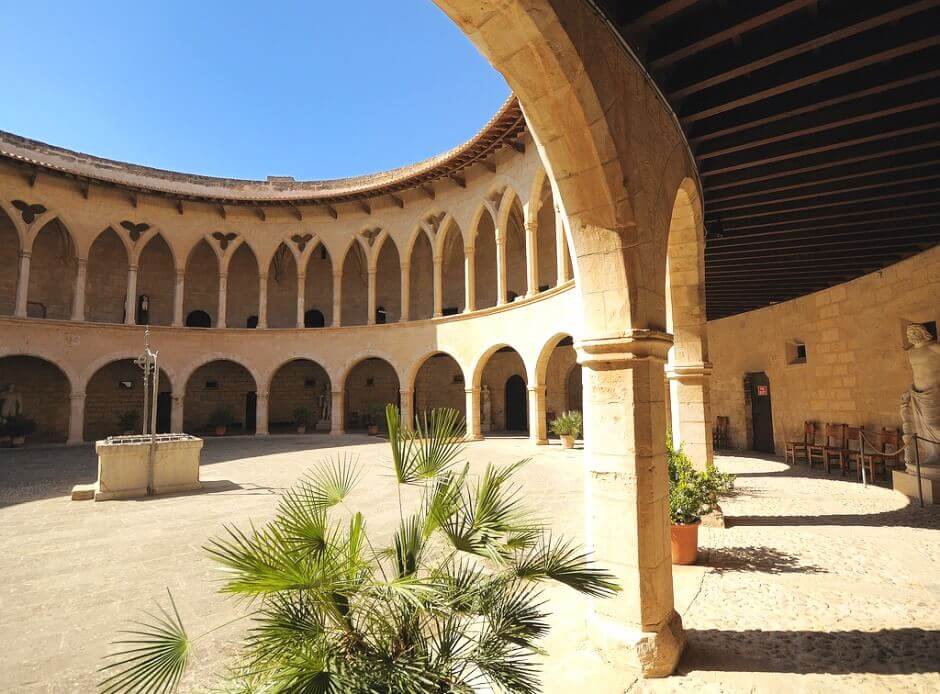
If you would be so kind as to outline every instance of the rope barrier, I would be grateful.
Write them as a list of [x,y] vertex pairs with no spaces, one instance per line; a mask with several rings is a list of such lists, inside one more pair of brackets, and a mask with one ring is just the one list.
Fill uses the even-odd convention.
[[864,430],[859,429],[859,463],[863,484],[867,488],[867,477],[865,472],[864,457],[866,455],[863,444],[867,443],[872,450],[868,455],[877,455],[883,457],[896,457],[906,451],[913,443],[918,491],[920,508],[924,506],[921,471],[920,464],[920,453],[918,441],[922,441],[940,446],[940,442],[916,434],[910,435],[908,442],[898,449],[892,452],[878,451],[865,435]]

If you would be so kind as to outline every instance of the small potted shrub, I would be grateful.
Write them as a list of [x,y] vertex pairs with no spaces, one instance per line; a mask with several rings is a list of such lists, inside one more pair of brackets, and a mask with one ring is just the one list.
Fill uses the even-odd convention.
[[306,433],[306,428],[309,424],[310,420],[310,413],[308,409],[303,407],[294,408],[293,415],[293,420],[298,434],[302,434]]
[[127,411],[120,415],[118,419],[118,427],[123,435],[131,435],[138,430],[140,421],[139,414],[135,411]]
[[219,407],[210,414],[209,421],[209,426],[214,428],[215,436],[224,436],[227,430],[227,426],[230,425],[233,419],[231,412],[227,408]]
[[10,439],[13,447],[21,447],[25,444],[27,436],[36,431],[36,424],[34,420],[21,414],[17,414],[8,417],[3,420],[2,427],[3,431]]
[[559,436],[565,449],[572,449],[576,438],[581,435],[583,427],[583,417],[581,411],[569,411],[562,414],[551,422],[551,429],[553,433]]
[[370,436],[376,436],[379,432],[379,423],[384,412],[384,408],[380,406],[376,405],[369,408],[367,419],[367,431]]

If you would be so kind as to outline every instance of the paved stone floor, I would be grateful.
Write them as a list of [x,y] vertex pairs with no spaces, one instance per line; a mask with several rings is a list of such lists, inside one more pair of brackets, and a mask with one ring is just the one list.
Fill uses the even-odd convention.
[[[792,469],[775,460],[738,455],[718,457],[719,467],[739,474],[739,494],[724,503],[728,529],[702,528],[700,565],[675,569],[676,602],[690,637],[677,677],[645,682],[608,668],[587,641],[583,617],[586,602],[566,589],[550,590],[554,630],[546,641],[544,679],[547,692],[702,691],[940,691],[940,506],[922,511],[886,489],[863,486],[800,467]],[[208,439],[203,455],[204,493],[127,502],[71,502],[67,496],[72,484],[94,480],[96,465],[92,446],[0,450],[0,688],[5,691],[93,692],[97,665],[121,625],[172,590],[191,635],[201,634],[241,614],[238,605],[216,593],[218,571],[200,547],[226,523],[262,522],[272,514],[279,493],[294,482],[312,463],[342,447],[360,456],[366,474],[352,505],[364,508],[372,529],[397,516],[397,500],[387,475],[387,445],[363,436]],[[579,539],[583,533],[582,454],[552,446],[538,450],[522,476],[526,493],[557,530]],[[233,652],[241,625],[233,624],[203,637],[197,643],[196,666],[184,682],[186,691],[205,691]],[[533,455],[527,440],[507,438],[471,444],[467,453],[475,468]]]

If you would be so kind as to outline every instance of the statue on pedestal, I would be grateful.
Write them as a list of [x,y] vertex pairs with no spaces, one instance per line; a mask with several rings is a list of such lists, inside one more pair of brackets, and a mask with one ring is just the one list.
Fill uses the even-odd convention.
[[488,386],[484,384],[481,389],[481,431],[486,432],[490,431],[492,426],[492,407],[490,390]]
[[15,385],[9,383],[0,394],[0,419],[4,419],[13,416],[23,415],[22,397],[16,390]]
[[[923,324],[910,324],[907,329],[907,336],[911,346],[907,352],[913,373],[913,386],[901,397],[901,414],[905,444],[912,443],[913,434],[935,441],[940,441],[940,346]],[[924,478],[940,479],[940,445],[921,440],[919,444],[921,472]],[[914,449],[911,445],[905,452],[905,460],[909,474],[915,473]]]

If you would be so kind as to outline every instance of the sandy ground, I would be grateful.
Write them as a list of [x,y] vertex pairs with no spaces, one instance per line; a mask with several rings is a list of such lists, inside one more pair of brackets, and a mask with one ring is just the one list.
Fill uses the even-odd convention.
[[[701,691],[940,691],[940,506],[922,511],[887,489],[863,486],[800,467],[792,469],[775,460],[738,455],[718,457],[719,467],[739,474],[739,494],[724,504],[728,529],[702,528],[700,565],[675,569],[676,602],[690,640],[676,677],[642,682],[631,673],[614,671],[590,644],[584,622],[587,603],[567,589],[551,589],[553,633],[545,641],[544,680],[546,692]],[[360,435],[335,439],[325,436],[209,439],[203,453],[204,493],[126,502],[71,502],[66,496],[74,483],[93,481],[97,467],[92,446],[0,450],[0,591],[0,686],[4,691],[93,692],[97,669],[113,635],[132,617],[172,590],[191,634],[200,634],[241,614],[238,604],[217,594],[219,572],[201,548],[226,523],[264,522],[273,512],[279,494],[320,458],[345,450],[361,457],[364,479],[350,505],[361,508],[374,532],[398,517],[398,502],[387,467],[388,445]],[[535,454],[521,476],[526,495],[559,532],[581,539],[584,513],[582,452],[564,452],[556,445],[533,450],[526,439],[493,439],[469,445],[468,457],[477,471],[488,462],[505,463]],[[234,651],[238,624],[214,632],[198,641],[195,667],[185,681],[185,691],[206,690]]]

